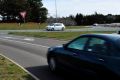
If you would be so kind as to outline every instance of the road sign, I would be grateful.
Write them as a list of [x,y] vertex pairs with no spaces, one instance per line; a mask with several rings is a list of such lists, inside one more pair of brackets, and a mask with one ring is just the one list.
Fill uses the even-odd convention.
[[21,13],[20,11],[20,14],[24,20],[24,24],[25,23],[25,19],[27,11],[26,13],[26,11],[22,11]]
[[20,12],[20,14],[22,17],[23,18],[27,17],[26,16],[26,11],[22,11],[24,12]]

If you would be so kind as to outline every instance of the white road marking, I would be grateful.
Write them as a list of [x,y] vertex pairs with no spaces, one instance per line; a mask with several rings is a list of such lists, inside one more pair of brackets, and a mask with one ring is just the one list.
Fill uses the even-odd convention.
[[28,44],[36,46],[45,47],[43,48],[48,48],[50,47],[46,46],[35,44],[30,43],[26,42],[19,41],[6,39],[0,38],[1,40],[5,40],[15,42],[21,43]]
[[39,79],[34,75],[23,67],[19,64],[11,59],[2,54],[0,54],[2,56],[9,60],[13,63],[15,64],[26,72],[30,75],[36,80],[41,80]]
[[34,41],[34,39],[32,38],[25,38],[22,40],[30,41]]
[[9,37],[2,37],[4,38],[11,39],[15,39],[22,40],[19,38],[11,37],[7,36]]
[[24,39],[12,37],[6,36],[8,37],[4,36],[3,37],[3,38],[10,39],[15,39],[28,41],[34,41],[34,39],[32,38],[22,38]]
[[13,38],[11,37],[3,37],[6,38]]

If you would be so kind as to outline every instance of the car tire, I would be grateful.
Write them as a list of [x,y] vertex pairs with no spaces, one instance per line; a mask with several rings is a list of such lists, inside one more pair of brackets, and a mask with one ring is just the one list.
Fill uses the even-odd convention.
[[54,31],[54,28],[52,28],[51,31]]
[[49,29],[46,29],[46,31],[49,31]]
[[59,68],[58,70],[58,64],[55,58],[53,57],[49,57],[48,62],[49,67],[50,71],[54,72],[54,73],[58,72]]
[[60,29],[63,31],[64,31],[64,28]]

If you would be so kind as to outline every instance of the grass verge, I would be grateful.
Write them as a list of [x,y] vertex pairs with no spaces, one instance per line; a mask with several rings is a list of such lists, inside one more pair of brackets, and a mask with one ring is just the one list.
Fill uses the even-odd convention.
[[69,40],[74,38],[83,34],[87,34],[98,33],[114,33],[114,31],[98,31],[100,32],[96,31],[88,31],[90,32],[87,31],[85,32],[10,32],[9,34],[19,35],[24,36],[35,37],[42,38],[40,37],[45,38],[53,38],[58,39],[62,40],[60,39],[65,40]]
[[0,30],[22,30],[35,29],[44,29],[47,24],[45,23],[37,24],[39,23],[34,23],[30,22],[32,23],[24,23],[20,25],[18,24],[20,23],[0,23]]
[[[30,22],[28,23],[24,23],[20,25],[19,23],[0,23],[0,30],[23,30],[36,29],[45,29],[47,25],[47,23],[40,23],[42,24]],[[87,28],[85,26],[66,26],[66,29],[76,29]]]
[[24,71],[19,67],[17,66],[13,63],[4,57],[0,54],[0,80],[36,80],[34,78]]

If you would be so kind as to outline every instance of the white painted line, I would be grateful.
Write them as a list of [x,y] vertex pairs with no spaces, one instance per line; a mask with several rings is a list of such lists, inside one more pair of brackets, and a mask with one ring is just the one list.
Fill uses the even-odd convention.
[[15,64],[26,72],[30,75],[36,80],[41,80],[39,79],[34,75],[23,67],[19,64],[11,59],[0,53],[0,55],[11,61],[11,62]]
[[3,37],[3,38],[10,39],[14,39],[23,40],[30,41],[34,41],[34,39],[32,38],[26,38],[22,39],[13,37],[6,36],[8,37],[4,36]]
[[34,41],[34,39],[32,38],[25,38],[22,40],[30,41]]
[[6,38],[13,38],[11,37],[3,37]]
[[15,42],[21,43],[28,44],[36,46],[45,47],[43,48],[48,48],[50,47],[46,46],[35,44],[30,43],[26,42],[24,42],[13,40],[6,39],[0,38],[1,40],[5,40]]
[[3,38],[12,39],[16,39],[20,40],[20,38],[10,37],[5,37]]

